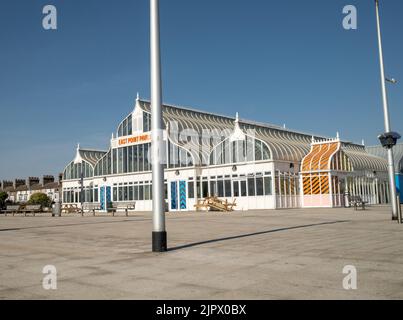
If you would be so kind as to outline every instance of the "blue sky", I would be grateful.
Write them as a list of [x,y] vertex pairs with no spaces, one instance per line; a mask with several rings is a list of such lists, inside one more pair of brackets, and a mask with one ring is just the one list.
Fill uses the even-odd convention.
[[[373,0],[304,0],[278,0],[161,0],[161,24],[163,76],[163,96],[165,102],[230,115],[238,111],[243,118],[281,125],[285,123],[288,128],[330,136],[340,132],[341,138],[356,142],[364,139],[368,145],[377,143],[376,135],[384,131],[381,99],[375,17]],[[29,0],[0,0],[0,135],[0,179],[59,173],[73,157],[78,141],[84,147],[107,149],[110,136],[120,121],[132,108],[137,91],[144,98],[149,98],[149,0],[143,0]],[[400,80],[400,84],[388,87],[392,128],[403,134],[403,2],[399,0],[381,0],[381,13],[386,73]],[[42,27],[42,8],[48,3],[58,8],[58,31],[45,31]],[[350,3],[358,8],[358,30],[344,31],[342,8]]]

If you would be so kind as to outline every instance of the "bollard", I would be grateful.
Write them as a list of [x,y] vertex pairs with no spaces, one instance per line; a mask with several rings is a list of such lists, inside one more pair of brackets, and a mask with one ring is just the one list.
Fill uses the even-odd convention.
[[60,217],[61,215],[61,203],[58,201],[57,201],[53,204],[52,209],[52,215],[53,217],[58,216]]
[[402,220],[402,210],[400,200],[400,196],[398,193],[397,197],[398,211],[398,222],[400,225],[403,221]]

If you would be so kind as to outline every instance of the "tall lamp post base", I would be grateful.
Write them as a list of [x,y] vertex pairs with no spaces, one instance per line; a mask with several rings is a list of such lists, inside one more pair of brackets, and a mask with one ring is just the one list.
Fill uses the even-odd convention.
[[165,231],[162,231],[158,232],[152,232],[152,251],[155,252],[166,252],[167,250],[167,232]]

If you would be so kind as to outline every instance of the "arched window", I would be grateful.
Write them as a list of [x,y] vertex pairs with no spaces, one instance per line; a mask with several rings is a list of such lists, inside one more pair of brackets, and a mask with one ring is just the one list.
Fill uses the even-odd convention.
[[83,178],[89,178],[94,176],[94,172],[93,168],[88,162],[84,161],[80,163],[74,163],[74,161],[72,161],[65,169],[63,175],[63,180],[67,180],[80,179],[82,174]]
[[230,139],[225,140],[216,146],[213,150],[210,155],[210,165],[215,165],[235,163],[246,162],[260,161],[265,160],[270,160],[271,156],[268,146],[262,141],[249,136],[246,136],[245,140],[230,141]]
[[129,116],[122,121],[118,128],[118,132],[117,133],[118,137],[132,135],[132,114],[129,115]]
[[112,174],[112,154],[110,149],[108,152],[108,153],[103,156],[97,163],[94,170],[95,172],[95,176],[101,176],[108,175]]

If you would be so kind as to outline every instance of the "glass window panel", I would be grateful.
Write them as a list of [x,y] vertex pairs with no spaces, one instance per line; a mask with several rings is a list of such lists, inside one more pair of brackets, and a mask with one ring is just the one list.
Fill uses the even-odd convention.
[[257,177],[256,180],[256,195],[258,196],[262,196],[264,194],[263,185],[263,178],[261,177]]
[[201,183],[202,182],[198,181],[196,183],[196,192],[197,198],[201,198]]
[[123,187],[119,187],[118,189],[119,193],[118,191],[119,194],[118,195],[119,201],[123,201]]
[[123,150],[123,173],[127,173],[128,171],[128,147],[124,147]]
[[117,187],[113,187],[113,201],[116,202],[117,200]]
[[251,137],[246,137],[247,144],[246,145],[247,150],[245,151],[247,152],[246,155],[247,161],[250,162],[254,160],[254,156],[255,152],[254,147],[254,139],[250,138]]
[[118,150],[118,173],[122,173],[123,165],[123,150],[124,149],[120,148]]
[[128,135],[132,135],[132,116],[131,114],[128,118]]
[[261,141],[255,139],[255,160],[257,161],[262,160],[262,145]]
[[216,181],[210,181],[210,190],[209,195],[212,196],[216,196],[217,194],[217,192]]
[[241,196],[243,197],[247,196],[246,185],[246,180],[245,182],[244,180],[240,182],[241,190]]
[[138,145],[137,145],[135,146],[134,147],[134,172],[138,172],[139,171],[138,162]]
[[143,147],[144,147],[143,145],[139,145],[138,148],[138,152],[139,164],[138,171],[141,172],[142,172],[144,168],[143,164],[144,160],[144,154],[143,149],[144,151]]
[[131,147],[128,147],[128,172],[133,172],[133,146],[129,146]]
[[117,172],[117,149],[113,149],[113,174],[116,174]]
[[149,145],[148,144],[144,144],[144,171],[149,171],[149,167],[148,154]]
[[219,180],[217,181],[218,197],[223,197],[224,195],[224,184],[223,180]]
[[134,200],[139,200],[139,188],[138,186],[134,186]]
[[150,200],[150,185],[146,184],[148,185],[144,185],[144,200]]
[[264,177],[264,194],[267,195],[272,195],[272,178],[270,177]]
[[123,189],[124,193],[123,200],[126,201],[128,200],[128,188],[126,185]]
[[248,181],[248,196],[255,196],[255,179],[253,178],[249,178],[247,179]]
[[239,181],[233,181],[233,191],[234,195],[232,196],[236,197],[239,197]]
[[270,158],[270,152],[267,146],[264,143],[262,144],[263,148],[263,160],[269,160]]
[[225,180],[224,185],[225,189],[224,187],[225,191],[225,197],[230,197],[232,196],[231,187],[231,180]]
[[139,200],[144,200],[144,185],[139,185]]
[[188,183],[188,197],[191,199],[195,198],[194,197],[194,182],[192,181]]
[[208,197],[209,193],[208,192],[208,181],[203,181],[202,184],[202,197],[204,198]]

